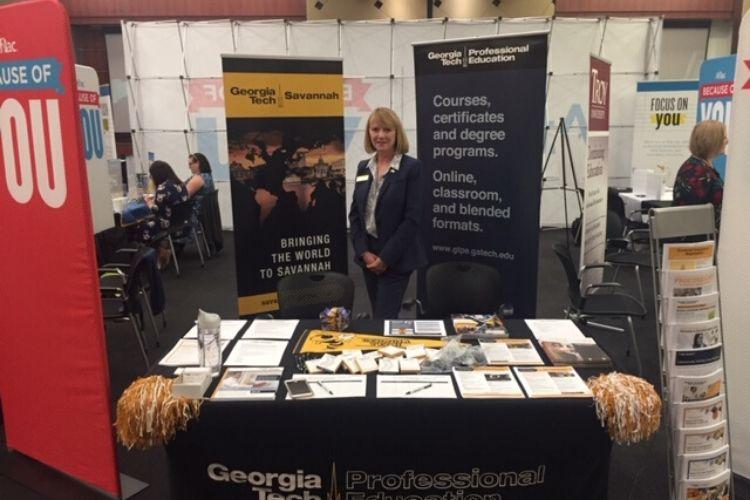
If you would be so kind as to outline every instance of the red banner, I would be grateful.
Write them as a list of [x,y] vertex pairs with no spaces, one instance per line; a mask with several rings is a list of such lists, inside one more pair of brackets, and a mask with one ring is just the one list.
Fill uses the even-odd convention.
[[82,105],[88,105],[99,106],[99,92],[86,91],[78,90],[77,93],[78,99],[78,103]]
[[611,63],[592,55],[590,55],[589,101],[589,131],[609,131],[610,84],[610,79]]
[[0,346],[0,387],[7,446],[117,497],[120,492],[113,437],[109,379],[85,168],[68,16],[60,3],[50,0],[37,0],[0,6],[0,174],[0,222],[4,243],[0,263]]

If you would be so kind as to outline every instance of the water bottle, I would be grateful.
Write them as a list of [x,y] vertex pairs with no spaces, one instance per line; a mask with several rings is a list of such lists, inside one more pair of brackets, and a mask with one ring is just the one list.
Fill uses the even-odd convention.
[[221,370],[222,358],[220,339],[220,317],[215,314],[205,312],[199,309],[199,313],[197,321],[197,334],[199,350],[199,362],[200,366],[209,368],[211,372],[212,377],[218,376]]

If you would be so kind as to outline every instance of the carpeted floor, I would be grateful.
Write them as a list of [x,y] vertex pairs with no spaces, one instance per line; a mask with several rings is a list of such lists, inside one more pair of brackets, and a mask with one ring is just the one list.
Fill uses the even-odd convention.
[[[188,248],[181,259],[182,276],[177,277],[171,269],[163,274],[167,296],[167,328],[162,330],[160,347],[156,347],[152,331],[148,328],[149,356],[152,363],[157,362],[191,326],[199,307],[219,314],[226,319],[236,317],[236,284],[234,274],[234,251],[231,233],[225,233],[225,249],[202,268],[194,249]],[[667,468],[665,436],[663,430],[648,442],[633,446],[614,446],[611,458],[609,500],[667,499],[668,495],[666,478]],[[15,453],[0,452],[0,499],[69,498],[93,498],[97,497],[64,476]],[[537,316],[541,318],[562,318],[567,299],[565,275],[551,247],[555,242],[565,240],[562,230],[546,230],[541,232]],[[134,336],[127,324],[108,327],[107,338],[113,411],[117,397],[137,377],[144,373],[144,367]],[[167,465],[163,450],[130,451],[118,446],[118,459],[120,471],[147,483],[149,487],[135,498],[146,500],[168,498]],[[647,309],[651,312],[645,320],[634,319],[646,379],[657,385],[658,362],[650,271],[641,270]],[[595,338],[611,356],[620,370],[633,372],[635,368],[634,358],[626,356],[627,340],[623,334],[588,328],[583,332]],[[355,312],[370,312],[360,269],[353,265],[350,274],[356,283]],[[635,293],[635,282],[632,270],[620,274],[618,280]],[[415,276],[406,294],[406,298],[415,296]]]

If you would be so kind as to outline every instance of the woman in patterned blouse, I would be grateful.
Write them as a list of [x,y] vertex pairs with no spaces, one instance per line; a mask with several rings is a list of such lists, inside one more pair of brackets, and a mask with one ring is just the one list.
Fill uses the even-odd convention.
[[[139,235],[142,242],[148,244],[152,242],[154,237],[160,232],[169,228],[173,207],[188,200],[188,192],[184,185],[179,179],[169,164],[163,161],[157,160],[151,164],[149,172],[156,189],[155,195],[146,197],[146,201],[155,217],[147,221],[139,227]],[[158,249],[158,256],[161,269],[169,263],[170,253],[166,246],[166,240],[162,240]]]
[[726,128],[722,122],[715,120],[707,120],[697,124],[692,132],[689,147],[692,154],[683,164],[680,168],[675,179],[673,205],[693,205],[711,203],[715,206],[716,226],[718,230],[723,196],[723,181],[711,162],[716,156],[723,154],[728,143]]

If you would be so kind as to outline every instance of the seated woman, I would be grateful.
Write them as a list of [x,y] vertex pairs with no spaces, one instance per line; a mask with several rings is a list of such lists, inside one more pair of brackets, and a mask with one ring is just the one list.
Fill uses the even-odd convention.
[[[146,244],[152,243],[155,236],[159,233],[169,228],[173,207],[188,200],[188,192],[169,164],[163,161],[157,160],[152,163],[149,170],[150,176],[156,188],[155,195],[146,197],[146,202],[154,215],[153,219],[148,220],[139,227],[139,240]],[[162,240],[157,250],[159,263],[161,268],[165,267],[169,262],[170,254],[166,240]]]
[[185,184],[190,198],[195,198],[194,209],[195,214],[200,213],[201,204],[203,197],[215,190],[212,174],[212,170],[210,164],[205,155],[201,153],[194,153],[189,156],[189,168],[192,174]]
[[674,206],[712,203],[715,208],[716,227],[718,231],[723,198],[723,181],[718,172],[713,168],[712,160],[724,152],[728,143],[726,129],[722,122],[715,120],[707,120],[697,124],[691,134],[689,147],[692,154],[683,164],[677,173],[674,185],[673,202]]

